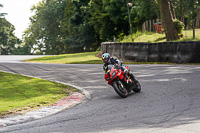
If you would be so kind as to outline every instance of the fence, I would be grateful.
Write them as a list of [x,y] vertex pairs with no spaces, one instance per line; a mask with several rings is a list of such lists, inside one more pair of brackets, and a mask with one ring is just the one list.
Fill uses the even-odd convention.
[[133,42],[127,43],[120,43],[108,42],[102,43],[102,53],[110,53],[111,56],[115,56],[119,58],[124,61],[130,61],[149,62],[164,62],[183,63],[200,63],[200,41],[184,41],[182,42],[171,42],[151,43],[131,43]]
[[[200,38],[200,25],[199,27],[200,21],[196,21],[195,24],[195,28],[193,31],[193,26],[192,26],[190,22],[189,24],[189,20],[185,19],[185,21],[184,21],[186,26],[184,30],[183,31],[183,37],[187,39],[187,38],[191,39],[189,38],[194,38],[194,37],[199,40]],[[163,33],[162,29],[161,20],[159,19],[154,19],[152,20],[147,20],[147,21],[143,23],[142,30],[142,32],[146,32],[146,31],[159,33]]]
[[152,20],[147,20],[147,21],[143,23],[142,30],[142,32],[146,32],[147,31],[152,32],[156,32],[161,33],[162,29],[161,24],[161,20],[159,19],[154,19]]

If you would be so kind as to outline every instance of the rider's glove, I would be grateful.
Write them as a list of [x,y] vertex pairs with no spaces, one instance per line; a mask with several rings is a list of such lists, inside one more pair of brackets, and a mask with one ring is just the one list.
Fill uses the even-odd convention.
[[103,68],[104,71],[107,71],[108,68],[109,67],[104,65]]
[[110,78],[110,70],[109,70],[105,73],[107,73]]
[[123,70],[125,75],[129,73],[129,70],[125,67],[123,65],[122,70]]
[[117,68],[117,70],[119,65],[115,63],[115,65],[114,63],[115,68]]

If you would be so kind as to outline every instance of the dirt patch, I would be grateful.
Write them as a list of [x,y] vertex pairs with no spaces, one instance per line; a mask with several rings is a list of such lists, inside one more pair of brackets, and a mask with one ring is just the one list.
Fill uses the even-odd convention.
[[96,57],[101,58],[102,58],[102,52],[98,52],[100,53],[96,54]]

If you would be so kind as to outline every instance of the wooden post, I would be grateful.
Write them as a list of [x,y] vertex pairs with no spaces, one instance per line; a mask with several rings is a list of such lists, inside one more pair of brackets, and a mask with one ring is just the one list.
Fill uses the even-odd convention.
[[196,28],[200,28],[199,23],[199,18],[197,18],[196,23]]
[[145,32],[146,31],[145,22],[144,22],[142,26],[142,32]]
[[193,39],[195,39],[195,22],[197,21],[193,20]]
[[152,28],[151,27],[151,20],[149,20],[150,29],[150,33]]
[[157,26],[157,30],[156,33],[158,33],[158,25],[159,19],[156,19]]
[[146,21],[146,31],[148,31],[148,21]]

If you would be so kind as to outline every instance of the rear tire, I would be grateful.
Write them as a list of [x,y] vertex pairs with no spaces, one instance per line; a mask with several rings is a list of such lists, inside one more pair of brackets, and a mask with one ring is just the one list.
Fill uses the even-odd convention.
[[139,93],[141,90],[141,86],[139,82],[140,81],[135,80],[134,82],[134,86],[133,90],[135,93]]
[[126,89],[121,82],[122,81],[116,81],[118,82],[113,82],[113,85],[112,85],[114,89],[119,96],[123,98],[126,98],[128,95],[128,93]]

